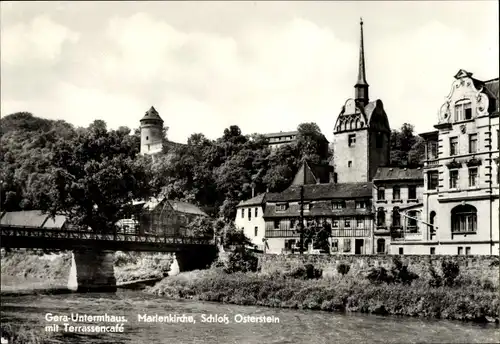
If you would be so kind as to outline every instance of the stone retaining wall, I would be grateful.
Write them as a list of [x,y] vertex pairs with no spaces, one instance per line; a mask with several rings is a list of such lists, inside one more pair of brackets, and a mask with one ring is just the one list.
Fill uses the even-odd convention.
[[[271,274],[282,272],[288,272],[306,264],[312,264],[316,268],[323,269],[323,276],[338,276],[337,266],[342,263],[348,264],[350,268],[349,274],[364,274],[373,267],[381,266],[390,269],[394,255],[336,255],[332,256],[324,255],[281,255],[259,254],[259,264],[262,273]],[[429,264],[432,264],[439,272],[442,260],[452,260],[458,262],[462,274],[467,274],[482,279],[489,279],[498,286],[500,276],[498,263],[499,261],[499,256],[458,256],[430,255],[426,256],[416,255],[398,256],[406,265],[407,263],[410,270],[416,273],[421,277],[426,277],[429,273]]]

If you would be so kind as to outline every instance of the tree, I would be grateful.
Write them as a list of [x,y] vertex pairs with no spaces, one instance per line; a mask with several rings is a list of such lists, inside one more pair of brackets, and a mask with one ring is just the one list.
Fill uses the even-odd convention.
[[404,123],[399,131],[394,129],[391,134],[391,164],[396,166],[409,165],[421,165],[421,162],[424,158],[424,140],[414,134],[414,126],[408,123]]
[[306,160],[313,163],[321,163],[328,162],[329,156],[329,151],[328,142],[316,123],[303,123],[298,126],[297,143],[297,147],[300,153],[301,161]]
[[59,140],[55,146],[50,160],[51,166],[51,172],[39,186],[41,191],[37,198],[37,207],[53,216],[58,214],[67,216],[71,224],[81,228],[90,228],[96,232],[114,232],[116,222],[125,217],[130,211],[129,207],[133,200],[147,198],[150,194],[149,178],[148,171],[137,157],[139,152],[128,135],[123,131],[107,131],[104,121],[94,121],[87,130],[76,135],[70,140]]
[[189,234],[194,237],[200,237],[213,238],[214,232],[214,227],[215,225],[213,220],[207,217],[201,216],[196,216],[192,221],[188,223],[187,228]]
[[320,250],[330,253],[330,248],[329,239],[331,236],[331,227],[328,223],[324,222],[321,223],[315,220],[310,222],[308,226],[304,228],[304,245],[306,249],[310,244],[314,242],[316,247],[319,247]]

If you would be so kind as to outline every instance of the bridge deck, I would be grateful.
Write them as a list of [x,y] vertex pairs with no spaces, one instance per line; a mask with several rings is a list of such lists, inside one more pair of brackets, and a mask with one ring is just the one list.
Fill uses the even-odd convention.
[[120,251],[140,251],[173,252],[213,246],[213,240],[209,238],[185,237],[172,237],[142,234],[144,235],[129,233],[103,234],[90,231],[78,231],[72,230],[50,229],[31,227],[7,225],[2,225],[0,228],[0,246],[11,248],[45,248],[70,250],[87,248]]

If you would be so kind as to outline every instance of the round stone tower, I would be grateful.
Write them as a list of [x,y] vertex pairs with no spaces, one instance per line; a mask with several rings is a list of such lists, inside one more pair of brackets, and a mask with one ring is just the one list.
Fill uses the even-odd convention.
[[163,135],[162,131],[163,127],[163,121],[153,106],[146,112],[144,117],[140,120],[141,140],[141,145],[140,154],[151,154],[158,153],[162,151],[163,143]]

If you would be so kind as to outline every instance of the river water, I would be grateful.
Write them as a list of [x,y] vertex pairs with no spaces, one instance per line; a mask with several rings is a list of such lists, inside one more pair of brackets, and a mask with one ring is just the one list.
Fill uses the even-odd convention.
[[[314,344],[325,343],[385,343],[498,343],[500,339],[500,331],[498,325],[487,324],[482,325],[450,321],[420,319],[404,317],[389,317],[357,314],[347,315],[336,313],[268,308],[190,301],[174,301],[149,295],[139,291],[120,291],[115,294],[78,294],[3,296],[1,300],[1,319],[3,324],[21,325],[46,334],[46,325],[59,324],[58,332],[49,333],[47,343],[163,343],[167,344],[186,343],[249,343],[263,344],[270,343],[309,343]],[[85,333],[65,332],[64,322],[76,327],[86,325],[102,325],[113,326],[114,322],[106,323],[87,320],[82,323],[48,320],[47,313],[54,315],[66,315],[71,319],[71,314],[92,315],[124,316],[125,320],[122,333]],[[139,322],[138,315],[184,315],[193,317],[194,323]],[[280,322],[260,323],[238,323],[242,316],[272,316]],[[215,323],[203,322],[203,315],[227,316],[229,323]]]

